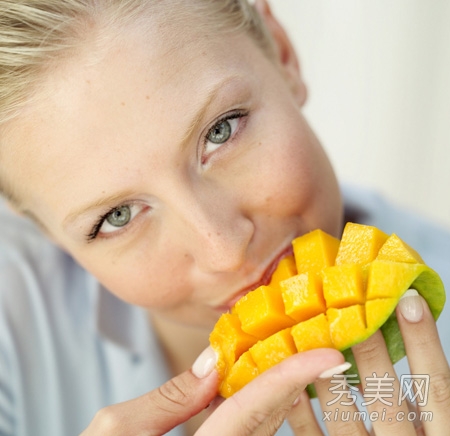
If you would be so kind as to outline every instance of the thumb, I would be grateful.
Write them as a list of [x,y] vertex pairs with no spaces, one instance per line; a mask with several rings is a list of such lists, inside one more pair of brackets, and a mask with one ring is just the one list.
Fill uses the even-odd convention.
[[152,434],[164,434],[176,426],[185,422],[190,418],[205,409],[217,395],[218,381],[218,376],[216,371],[214,370],[217,357],[212,348],[208,347],[199,356],[191,369],[171,379],[155,390],[146,395],[151,408],[150,415],[152,415]]
[[186,421],[204,409],[217,396],[218,376],[215,370],[216,357],[214,352],[209,346],[199,357],[191,369],[173,378],[158,388],[135,399],[107,407],[98,412],[89,426],[80,436],[95,436],[107,434],[111,436],[129,436],[139,434],[145,434],[151,436],[158,436],[167,432]]

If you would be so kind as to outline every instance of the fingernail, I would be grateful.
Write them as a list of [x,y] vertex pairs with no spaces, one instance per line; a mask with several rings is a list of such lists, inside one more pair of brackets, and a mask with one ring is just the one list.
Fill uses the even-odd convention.
[[301,399],[301,395],[299,395],[294,401],[292,405],[292,407],[293,407],[297,406],[300,403]]
[[408,289],[403,295],[400,299],[398,305],[401,313],[406,320],[412,323],[417,323],[422,319],[423,315],[423,307],[421,299],[418,292],[414,289]]
[[195,376],[199,378],[204,378],[210,374],[214,370],[217,360],[217,356],[213,348],[209,346],[200,354],[194,363],[192,367],[192,371]]
[[326,379],[330,378],[334,375],[336,375],[341,374],[347,370],[352,366],[350,362],[346,362],[342,364],[324,371],[324,372],[319,375],[318,378],[322,379]]

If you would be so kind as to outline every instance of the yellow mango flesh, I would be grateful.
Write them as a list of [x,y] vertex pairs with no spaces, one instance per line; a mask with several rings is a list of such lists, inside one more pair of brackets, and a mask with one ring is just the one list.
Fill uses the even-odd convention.
[[266,338],[281,329],[292,325],[296,322],[286,314],[280,292],[273,292],[273,289],[268,286],[261,286],[240,299],[233,308],[233,314],[236,314],[239,318],[241,325],[243,331],[260,339]]
[[418,253],[412,248],[400,239],[397,235],[393,234],[386,241],[383,245],[378,253],[377,258],[379,260],[385,260],[398,262],[415,263],[424,263],[424,262]]
[[327,307],[338,308],[344,308],[356,304],[364,304],[365,298],[363,284],[363,273],[362,269],[359,265],[351,264],[333,266],[326,268],[322,271],[323,288],[324,298],[327,303]]
[[242,354],[223,379],[225,380],[222,382],[220,391],[222,396],[226,398],[239,390],[259,375],[259,371],[249,351]]
[[[318,229],[294,240],[293,245],[294,257],[290,256],[281,261],[268,286],[262,286],[248,294],[236,303],[231,312],[221,316],[210,336],[211,345],[218,355],[217,367],[221,382],[219,393],[226,398],[240,389],[261,373],[295,353],[323,347],[332,347],[343,351],[349,361],[353,361],[351,347],[365,340],[378,329],[382,329],[392,361],[397,361],[405,354],[395,315],[395,308],[400,298],[407,289],[414,288],[425,298],[435,319],[439,316],[445,301],[445,293],[442,282],[436,272],[424,264],[419,255],[396,235],[389,236],[374,227],[350,223],[345,228],[341,241]],[[357,373],[357,368],[351,368],[348,372]]]
[[280,288],[280,282],[281,282],[297,274],[297,270],[295,262],[295,259],[293,255],[284,258],[280,261],[275,271],[272,276],[270,281],[269,286],[270,287]]
[[330,333],[329,323],[327,317],[323,313],[307,320],[299,323],[291,328],[291,334],[298,352],[306,351],[317,348],[332,348],[333,345]]
[[223,378],[225,375],[235,363],[242,354],[258,341],[258,339],[244,332],[241,327],[241,324],[237,315],[226,313],[221,316],[210,336],[210,342],[212,347],[217,351],[220,356],[217,364],[217,368],[219,373],[219,377]]
[[320,230],[315,230],[304,235],[300,238],[297,238],[292,242],[296,266],[299,274],[307,272],[311,272],[319,274],[324,267],[333,265],[337,254],[340,242],[338,239]]
[[329,308],[326,313],[328,319],[331,339],[334,347],[341,350],[345,349],[357,342],[359,342],[367,337],[365,315],[365,309],[364,305],[352,305],[352,306],[341,308],[342,309]]
[[249,351],[260,373],[270,368],[281,361],[297,352],[294,342],[290,332],[290,328],[280,331],[257,343],[249,349]]
[[287,315],[298,322],[303,321],[324,312],[326,305],[321,289],[322,285],[320,278],[315,273],[302,273],[280,282],[282,299],[284,304],[284,310]]
[[388,235],[376,228],[371,226],[363,226],[356,224],[348,223],[342,237],[339,250],[335,260],[336,265],[350,264],[363,265],[367,264],[376,258],[379,250],[388,238]]

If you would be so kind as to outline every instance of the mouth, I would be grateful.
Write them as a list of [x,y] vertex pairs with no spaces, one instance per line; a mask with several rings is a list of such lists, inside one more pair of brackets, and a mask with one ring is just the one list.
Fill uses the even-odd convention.
[[256,289],[261,286],[269,284],[272,276],[278,266],[279,262],[284,258],[288,256],[293,254],[293,250],[292,245],[289,245],[276,256],[269,264],[263,272],[259,279],[251,284],[243,288],[233,295],[227,302],[228,303],[218,306],[217,309],[221,312],[227,312],[234,306],[237,301],[250,292]]

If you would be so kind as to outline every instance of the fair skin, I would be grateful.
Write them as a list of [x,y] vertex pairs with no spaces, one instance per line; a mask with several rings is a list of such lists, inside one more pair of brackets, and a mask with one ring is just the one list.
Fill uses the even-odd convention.
[[[74,56],[51,68],[37,94],[42,96],[5,127],[2,167],[6,178],[14,175],[20,210],[35,217],[56,242],[122,300],[147,308],[165,349],[174,374],[182,373],[169,384],[147,396],[107,409],[96,417],[84,434],[160,434],[185,421],[205,408],[214,398],[218,381],[214,372],[200,379],[187,370],[207,342],[208,334],[222,312],[228,310],[239,297],[267,281],[281,258],[290,253],[291,239],[317,227],[337,236],[342,226],[342,206],[336,179],[324,152],[300,111],[306,97],[295,54],[285,34],[263,2],[257,3],[276,41],[277,59],[272,61],[244,34],[198,38],[192,25],[184,30],[190,35],[180,47],[177,37],[168,35],[161,42],[154,33],[135,28],[101,46],[93,37]],[[296,434],[321,434],[305,399],[292,409],[295,398],[326,369],[343,363],[342,355],[334,350],[318,350],[295,356],[264,374],[214,411],[197,434],[251,434],[272,434],[289,412]],[[392,369],[385,352],[366,358],[363,350],[357,353],[368,374],[376,362],[383,369]],[[428,314],[420,325],[430,336],[438,338]],[[412,423],[403,423],[404,434],[412,429]],[[372,343],[383,347],[382,338],[372,338]],[[354,424],[361,435],[366,430]],[[327,390],[324,386],[321,397],[326,398]],[[386,427],[376,434],[388,434]],[[432,352],[440,354],[435,343]],[[272,385],[279,387],[274,395]]]

